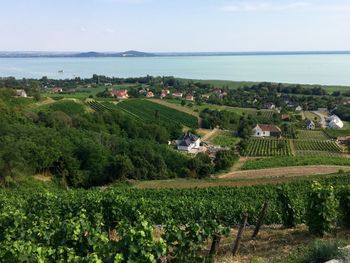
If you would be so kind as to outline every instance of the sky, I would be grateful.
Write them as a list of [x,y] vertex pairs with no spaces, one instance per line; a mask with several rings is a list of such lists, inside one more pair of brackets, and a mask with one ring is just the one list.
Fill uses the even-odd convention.
[[98,0],[0,0],[0,51],[117,51],[136,50],[148,52],[238,51],[309,51],[332,50],[350,50],[350,0],[261,0]]

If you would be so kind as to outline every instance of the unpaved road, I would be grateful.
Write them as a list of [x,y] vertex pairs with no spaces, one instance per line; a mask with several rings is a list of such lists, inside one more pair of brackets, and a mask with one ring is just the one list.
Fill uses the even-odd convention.
[[290,167],[272,168],[255,170],[239,171],[232,172],[218,176],[218,178],[242,179],[246,178],[247,179],[261,178],[284,177],[290,177],[311,175],[324,174],[336,173],[340,170],[346,171],[350,171],[350,166],[321,165],[313,165],[311,166],[300,166]]

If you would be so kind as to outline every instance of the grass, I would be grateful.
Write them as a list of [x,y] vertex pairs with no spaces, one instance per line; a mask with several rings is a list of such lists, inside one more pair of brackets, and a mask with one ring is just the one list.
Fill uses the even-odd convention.
[[268,168],[283,167],[295,166],[318,165],[331,165],[350,166],[350,158],[338,157],[334,157],[330,158],[325,156],[289,156],[287,157],[261,158],[260,159],[248,160],[243,164],[242,169],[244,170],[261,169]]
[[217,135],[212,138],[211,138],[210,142],[216,145],[218,145],[224,147],[232,147],[239,143],[240,139],[240,138],[233,136],[232,133],[223,131],[222,131],[217,134]]
[[350,130],[348,129],[325,129],[324,132],[330,137],[334,139],[338,138],[336,137],[349,136],[350,134]]
[[314,113],[310,111],[304,111],[305,118],[313,121],[317,123],[320,121],[320,117]]
[[[244,108],[227,106],[223,105],[219,105],[204,103],[200,104],[202,105],[197,105],[195,104],[194,103],[192,107],[189,107],[187,103],[186,106],[181,106],[193,110],[191,111],[200,112],[207,108],[213,110],[224,110],[235,113],[242,116],[244,114],[258,115],[257,114],[258,110],[254,108]],[[260,110],[261,114],[261,116],[266,117],[272,116],[273,111],[265,109],[261,109],[263,110]],[[181,105],[181,100],[173,99],[168,99],[164,100],[166,101],[173,104]]]

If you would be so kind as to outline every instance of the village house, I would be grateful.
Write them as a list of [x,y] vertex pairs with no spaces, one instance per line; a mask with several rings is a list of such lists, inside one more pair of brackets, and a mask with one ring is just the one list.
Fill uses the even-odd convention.
[[16,96],[21,97],[25,97],[26,99],[27,95],[26,91],[22,89],[18,89],[17,91],[16,89]]
[[146,97],[149,98],[153,98],[154,97],[154,93],[152,91],[148,91],[146,94]]
[[282,114],[281,117],[282,120],[285,121],[290,121],[290,115],[288,114]]
[[340,118],[336,115],[334,115],[330,116],[327,120],[328,124],[327,125],[328,127],[334,129],[338,129],[343,128],[344,125]]
[[275,104],[274,104],[270,102],[268,104],[267,102],[264,106],[264,108],[269,109],[271,110],[276,108]]
[[174,96],[172,97],[178,98],[182,98],[183,97],[183,93],[180,92],[176,92],[172,94]]
[[187,132],[184,134],[176,140],[177,149],[180,150],[189,152],[189,151],[200,148],[200,138],[190,132]]
[[337,142],[344,144],[348,144],[349,141],[350,143],[350,136],[344,136],[340,137],[337,137]]
[[274,125],[264,124],[257,124],[253,129],[253,136],[258,137],[277,137],[277,138],[281,137],[281,130],[278,126]]
[[307,129],[311,129],[309,130],[314,129],[315,129],[315,123],[311,120],[307,120],[305,123],[305,128]]
[[55,94],[59,93],[62,93],[63,91],[63,89],[58,87],[56,87],[51,90],[52,93],[57,93]]
[[188,95],[184,98],[188,101],[194,101],[194,96],[192,95]]
[[301,106],[297,106],[295,109],[296,112],[298,112],[302,111],[302,107]]
[[113,90],[110,92],[110,96],[116,98],[121,99],[125,99],[129,98],[128,91],[126,90]]

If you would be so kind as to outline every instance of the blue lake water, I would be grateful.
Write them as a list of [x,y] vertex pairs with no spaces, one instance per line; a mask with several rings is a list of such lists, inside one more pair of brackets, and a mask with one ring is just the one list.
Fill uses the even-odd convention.
[[[19,78],[39,78],[43,76],[54,78],[90,77],[94,74],[121,77],[132,77],[149,75],[158,76],[163,75],[199,79],[216,79],[242,81],[265,81],[291,83],[342,85],[350,85],[350,54],[325,55],[254,55],[232,56],[194,56],[172,57],[146,57],[124,58],[120,57],[112,58],[0,58],[0,77],[13,76]],[[57,72],[63,69],[63,73]]]

